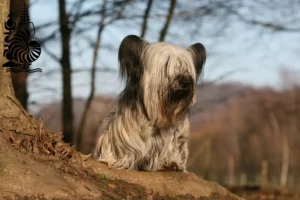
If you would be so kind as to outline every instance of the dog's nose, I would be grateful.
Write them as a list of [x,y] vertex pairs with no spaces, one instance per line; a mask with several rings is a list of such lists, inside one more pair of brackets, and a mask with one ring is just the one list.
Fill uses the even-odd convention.
[[179,82],[180,86],[182,89],[186,89],[189,88],[192,82],[191,79],[187,78],[181,78]]

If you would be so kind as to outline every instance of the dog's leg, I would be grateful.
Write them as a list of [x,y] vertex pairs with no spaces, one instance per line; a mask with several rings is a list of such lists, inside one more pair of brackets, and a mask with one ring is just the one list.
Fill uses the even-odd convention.
[[183,166],[181,168],[183,172],[186,172],[186,165],[188,157],[189,152],[188,147],[188,143],[187,139],[184,143],[183,145],[182,143],[182,149],[180,153],[181,159],[181,165],[179,166]]
[[179,153],[179,165],[180,171],[186,172],[186,165],[189,153],[188,146],[188,138],[190,131],[190,124],[188,119],[186,118],[183,125],[181,134],[177,139],[178,146],[177,146]]
[[186,137],[179,137],[177,143],[176,148],[173,154],[173,155],[170,156],[170,160],[163,165],[163,171],[167,170],[170,171],[177,171],[186,172],[186,164],[188,157],[188,152],[189,154],[188,147],[188,138]]

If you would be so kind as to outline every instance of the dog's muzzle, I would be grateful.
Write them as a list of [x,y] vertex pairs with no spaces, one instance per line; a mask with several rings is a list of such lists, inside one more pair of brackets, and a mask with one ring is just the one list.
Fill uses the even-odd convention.
[[193,78],[189,75],[178,75],[175,79],[174,89],[179,91],[183,91],[188,90],[192,88],[194,83]]
[[169,99],[175,101],[175,102],[180,101],[191,95],[194,85],[194,81],[192,77],[188,75],[179,75],[175,77],[172,85],[171,86],[169,95]]
[[184,90],[188,90],[191,86],[192,88],[193,82],[193,81],[191,77],[187,76],[181,76],[183,77],[179,77],[178,81],[179,89]]

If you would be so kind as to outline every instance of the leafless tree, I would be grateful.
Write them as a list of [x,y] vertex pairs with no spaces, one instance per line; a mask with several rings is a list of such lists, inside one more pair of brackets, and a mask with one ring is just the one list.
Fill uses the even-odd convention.
[[73,131],[73,115],[72,96],[71,73],[71,61],[70,48],[71,33],[69,25],[69,19],[68,15],[66,11],[66,1],[64,0],[59,0],[59,13],[60,25],[61,41],[61,45],[62,55],[60,61],[62,69],[63,85],[62,115],[64,140],[65,141],[69,143],[73,142],[72,141]]
[[91,73],[91,89],[90,94],[87,100],[83,114],[81,117],[81,121],[80,124],[79,129],[76,136],[76,146],[80,151],[83,134],[83,131],[85,127],[86,121],[88,120],[87,117],[93,98],[95,94],[95,89],[96,69],[96,65],[98,56],[98,52],[100,47],[101,41],[101,36],[103,31],[105,27],[106,11],[107,0],[103,0],[102,7],[101,9],[102,13],[101,13],[98,27],[98,31],[96,41],[93,52],[93,61]]

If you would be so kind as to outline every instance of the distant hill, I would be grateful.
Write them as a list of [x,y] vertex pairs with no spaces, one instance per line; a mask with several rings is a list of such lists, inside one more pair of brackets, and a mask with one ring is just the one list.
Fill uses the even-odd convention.
[[203,120],[208,119],[210,115],[213,111],[217,110],[221,107],[228,101],[233,98],[237,98],[245,94],[251,87],[240,83],[236,83],[230,82],[232,83],[222,83],[218,84],[208,83],[203,84],[197,87],[196,96],[197,102],[191,112],[191,130],[195,132]]

